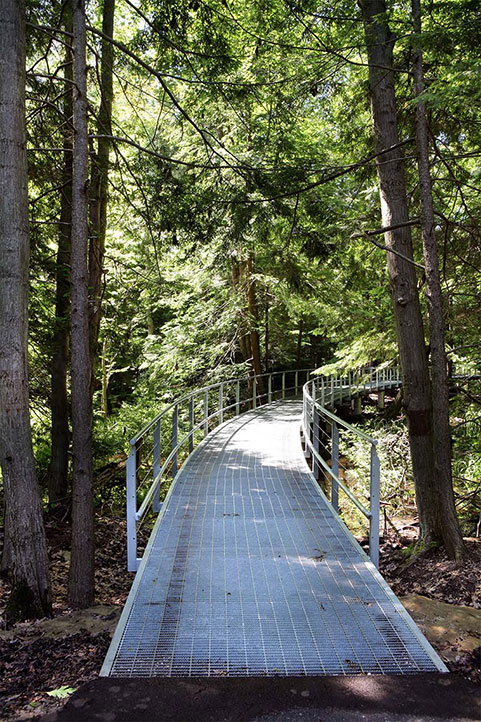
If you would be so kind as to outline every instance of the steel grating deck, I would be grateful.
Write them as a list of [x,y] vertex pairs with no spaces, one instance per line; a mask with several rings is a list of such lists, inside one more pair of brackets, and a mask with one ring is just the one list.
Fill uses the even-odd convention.
[[101,672],[105,676],[125,677],[396,674],[448,671],[331,507],[306,466],[299,438],[300,402],[282,400],[224,423],[208,436],[185,463],[169,493],[157,521]]

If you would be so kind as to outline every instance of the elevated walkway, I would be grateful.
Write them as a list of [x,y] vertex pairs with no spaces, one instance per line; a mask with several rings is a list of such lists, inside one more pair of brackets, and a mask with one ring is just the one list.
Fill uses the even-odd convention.
[[162,507],[101,672],[104,677],[217,677],[391,674],[448,671],[327,501],[305,462],[299,436],[302,402],[282,399],[222,423],[201,442],[180,470]]

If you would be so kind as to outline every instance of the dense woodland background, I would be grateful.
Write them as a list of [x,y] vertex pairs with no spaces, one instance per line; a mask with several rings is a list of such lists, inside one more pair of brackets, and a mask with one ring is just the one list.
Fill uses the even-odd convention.
[[[471,376],[479,369],[481,276],[481,150],[481,12],[477,0],[417,2],[290,0],[89,0],[18,2],[3,0],[0,73],[2,149],[1,274],[0,424],[4,537],[2,566],[14,584],[6,621],[49,613],[51,606],[44,529],[73,528],[69,590],[71,606],[84,607],[94,603],[93,509],[99,518],[123,516],[125,455],[129,438],[175,396],[190,388],[229,377],[289,368],[319,368],[323,373],[347,372],[372,363],[386,368],[402,362],[405,385],[404,407],[384,417],[368,413],[362,421],[380,440],[384,471],[382,492],[389,518],[416,519],[414,490],[432,493],[420,515],[424,547],[444,541],[451,557],[467,558],[455,518],[431,518],[436,482],[413,472],[408,449],[433,462],[449,508],[451,453],[454,497],[462,535],[475,537],[481,507],[480,384],[476,378],[446,380],[453,367]],[[27,281],[28,285],[28,354],[31,445],[24,416],[18,427],[9,415],[10,404],[27,389],[22,373],[12,376],[13,353],[23,354]],[[418,448],[420,423],[434,428],[429,454]],[[22,201],[28,174],[28,237]],[[418,307],[423,323],[416,338],[411,334]],[[424,407],[413,397],[424,387]],[[17,407],[27,413],[25,394]],[[396,212],[401,187],[404,207]],[[20,241],[11,230],[21,224]]]

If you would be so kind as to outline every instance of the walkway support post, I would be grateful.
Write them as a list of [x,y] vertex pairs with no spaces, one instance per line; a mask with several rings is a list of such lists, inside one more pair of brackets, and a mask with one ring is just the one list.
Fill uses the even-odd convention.
[[178,407],[176,404],[173,409],[172,420],[171,447],[173,452],[171,473],[173,479],[177,475],[178,465],[178,452],[177,448],[178,442]]
[[[160,475],[161,465],[160,461],[161,447],[161,424],[160,420],[154,425],[153,436],[153,477],[155,481]],[[160,498],[160,482],[155,489],[153,500],[153,512],[158,513],[161,507]]]
[[338,500],[339,498],[339,491],[337,479],[339,475],[339,430],[336,422],[332,420],[331,435],[331,467],[332,471],[331,478],[331,503],[335,511],[338,512],[339,504]]
[[127,462],[126,476],[127,488],[127,553],[128,571],[136,572],[138,567],[137,556],[137,535],[136,524],[137,500],[136,496],[137,480],[137,452],[136,443],[130,445],[130,450]]
[[252,404],[252,408],[256,410],[257,404],[257,376],[254,376],[253,383],[253,389]]
[[375,443],[371,443],[371,466],[370,489],[370,546],[369,550],[371,560],[378,569],[379,563],[379,529],[380,507],[380,462]]
[[223,404],[223,388],[224,384],[222,382],[219,387],[219,424],[223,423],[223,409],[224,411]]
[[296,369],[295,374],[295,394],[297,397],[298,393],[298,372]]
[[236,415],[240,415],[240,380],[238,379],[236,383]]
[[269,374],[268,379],[268,403],[271,403],[272,401],[272,374]]
[[283,372],[282,375],[282,399],[286,398],[285,397],[285,372]]

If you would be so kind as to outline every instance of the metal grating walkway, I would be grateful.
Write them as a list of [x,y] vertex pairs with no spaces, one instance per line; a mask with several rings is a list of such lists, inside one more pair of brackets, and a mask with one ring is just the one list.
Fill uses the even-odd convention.
[[115,677],[400,674],[446,670],[442,662],[329,505],[306,466],[299,438],[300,401],[283,401],[266,406],[224,423],[209,435],[185,463],[169,493],[156,524],[103,667],[101,675]]

